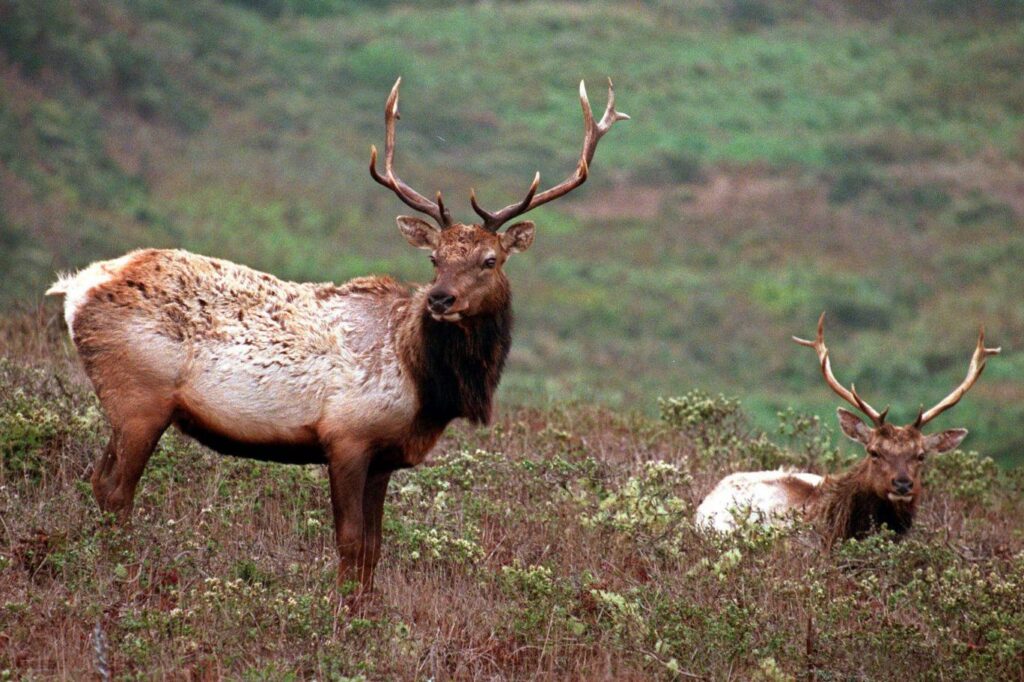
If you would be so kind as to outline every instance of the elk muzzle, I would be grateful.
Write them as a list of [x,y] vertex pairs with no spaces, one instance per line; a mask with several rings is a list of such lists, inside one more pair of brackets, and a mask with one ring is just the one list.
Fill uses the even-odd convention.
[[461,313],[449,313],[456,302],[457,296],[449,290],[445,288],[434,288],[427,294],[427,307],[432,316],[435,320],[456,321],[461,318]]
[[901,476],[891,480],[891,490],[888,495],[890,500],[900,502],[910,502],[913,498],[914,483],[912,479],[906,476]]

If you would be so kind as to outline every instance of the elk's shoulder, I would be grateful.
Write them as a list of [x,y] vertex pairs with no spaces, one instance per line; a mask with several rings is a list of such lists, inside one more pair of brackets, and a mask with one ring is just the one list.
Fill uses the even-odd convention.
[[322,300],[334,297],[353,296],[364,296],[384,298],[397,297],[403,297],[409,295],[409,289],[391,277],[387,276],[364,276],[354,278],[340,285],[327,284],[318,286],[316,296]]

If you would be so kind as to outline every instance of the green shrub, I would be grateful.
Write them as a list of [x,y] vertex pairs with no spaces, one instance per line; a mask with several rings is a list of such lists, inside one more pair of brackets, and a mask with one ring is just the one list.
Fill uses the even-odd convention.
[[950,452],[930,456],[925,481],[927,489],[945,493],[956,499],[975,504],[984,504],[992,499],[993,493],[999,486],[999,469],[991,458],[982,456],[974,451],[966,452],[958,449]]
[[597,508],[581,515],[581,521],[586,526],[600,527],[627,534],[635,539],[639,536],[659,536],[677,525],[688,512],[688,504],[677,495],[679,490],[691,482],[690,476],[675,465],[662,461],[644,462],[640,472],[628,478],[622,486],[613,490],[605,490],[600,493]]
[[62,432],[62,417],[42,402],[17,391],[0,405],[0,476],[5,479],[24,477],[36,482],[43,474],[52,449]]
[[706,434],[711,438],[725,430],[732,428],[741,414],[739,401],[720,395],[715,399],[700,390],[694,390],[680,397],[660,398],[658,402],[661,420],[670,427],[686,432],[696,432]]
[[857,164],[841,170],[832,182],[828,194],[829,201],[838,204],[848,203],[855,200],[867,191],[880,188],[885,185],[877,176],[875,171],[868,166]]

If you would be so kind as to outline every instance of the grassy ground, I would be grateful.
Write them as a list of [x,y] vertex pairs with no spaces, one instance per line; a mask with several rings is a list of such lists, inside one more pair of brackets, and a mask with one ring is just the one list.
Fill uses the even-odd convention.
[[691,526],[692,510],[717,479],[732,470],[790,465],[824,473],[842,468],[854,453],[812,418],[788,412],[770,438],[751,428],[737,402],[692,394],[661,403],[661,419],[579,405],[502,409],[491,429],[451,428],[425,466],[396,475],[387,499],[385,541],[376,594],[359,614],[346,611],[336,590],[326,477],[322,467],[273,465],[217,456],[174,434],[165,435],[142,480],[133,525],[123,529],[97,512],[87,481],[90,464],[108,437],[105,422],[58,330],[31,319],[3,326],[0,366],[0,679],[83,678],[108,668],[118,680],[175,677],[266,679],[890,679],[1019,679],[1024,673],[1024,478],[975,453],[954,452],[931,460],[918,524],[903,543],[881,536],[824,553],[810,529],[771,533],[751,527],[728,539],[707,535]]

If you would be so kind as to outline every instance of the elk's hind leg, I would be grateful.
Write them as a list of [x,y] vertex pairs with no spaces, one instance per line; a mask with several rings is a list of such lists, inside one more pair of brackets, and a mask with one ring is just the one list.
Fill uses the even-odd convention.
[[130,515],[138,482],[150,457],[163,433],[170,424],[172,411],[170,404],[159,401],[139,401],[131,406],[130,411],[108,410],[113,431],[106,449],[96,462],[92,477],[92,486],[97,502],[102,510],[117,513],[121,521],[126,521]]

